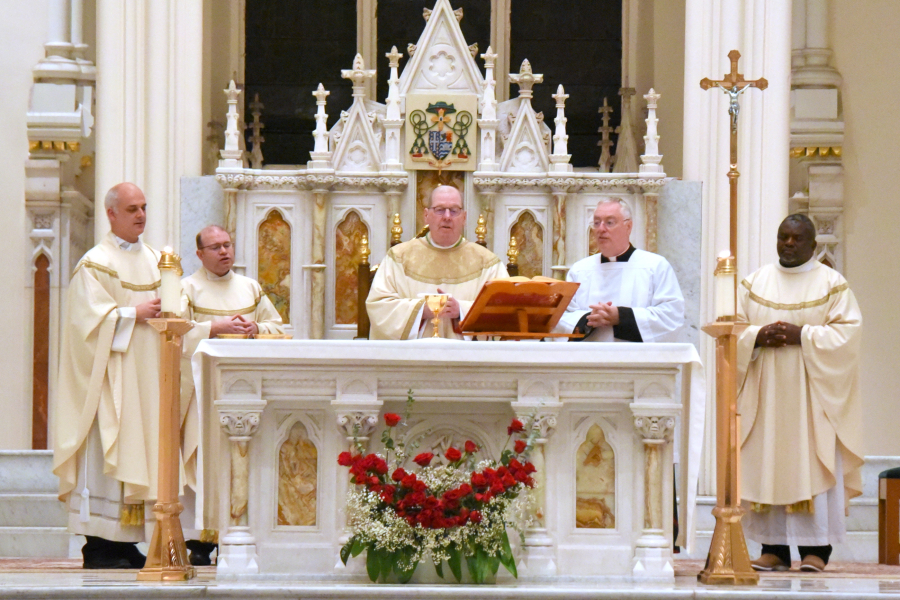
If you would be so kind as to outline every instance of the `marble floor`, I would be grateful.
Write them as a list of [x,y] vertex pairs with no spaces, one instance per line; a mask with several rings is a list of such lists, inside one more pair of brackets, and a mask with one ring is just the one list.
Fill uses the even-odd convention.
[[762,575],[758,586],[734,587],[707,587],[697,583],[696,576],[702,566],[700,561],[676,560],[676,583],[664,585],[587,581],[500,584],[484,586],[440,585],[434,586],[330,583],[318,581],[261,579],[253,581],[216,581],[214,567],[199,567],[197,577],[187,583],[171,584],[138,583],[135,570],[111,571],[85,571],[80,568],[80,561],[69,559],[0,559],[0,599],[138,599],[213,598],[229,600],[292,598],[297,599],[388,599],[451,598],[455,600],[584,599],[623,599],[648,600],[660,598],[698,599],[739,598],[743,600],[866,599],[900,598],[900,568],[866,563],[834,563],[822,574],[811,574],[794,571]]

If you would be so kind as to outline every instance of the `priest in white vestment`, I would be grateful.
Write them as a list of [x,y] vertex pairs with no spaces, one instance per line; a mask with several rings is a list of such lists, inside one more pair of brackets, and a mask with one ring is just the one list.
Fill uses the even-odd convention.
[[87,543],[82,550],[85,568],[141,568],[145,560],[133,543],[149,540],[149,532],[145,537],[145,516],[152,522],[152,505],[157,493],[159,422],[159,334],[145,321],[160,316],[158,253],[140,241],[146,221],[146,201],[140,189],[127,182],[113,187],[104,200],[111,231],[97,246],[88,251],[76,266],[67,291],[61,337],[57,403],[54,410],[54,473],[60,478],[60,499],[67,503],[69,532],[87,536]]
[[[182,317],[192,322],[194,326],[184,337],[181,386],[183,451],[187,483],[191,490],[196,490],[198,472],[199,418],[190,360],[201,340],[216,337],[220,334],[284,334],[282,318],[257,281],[231,271],[234,261],[234,248],[230,235],[222,227],[210,225],[196,235],[197,255],[203,266],[195,272],[182,280],[183,295]],[[184,501],[186,511],[182,519],[192,564],[201,566],[210,564],[209,554],[214,547],[215,534],[194,529],[193,511],[195,496],[189,490]],[[214,464],[218,457],[204,457],[204,468],[209,472],[215,472]],[[213,490],[206,488],[207,495]]]
[[741,493],[748,510],[743,519],[746,536],[763,544],[762,556],[751,564],[759,571],[790,569],[790,545],[798,545],[802,571],[821,571],[827,564],[833,545],[845,538],[845,512],[850,499],[862,493],[860,468],[863,463],[861,436],[861,410],[858,388],[858,364],[861,333],[861,314],[855,298],[843,276],[815,259],[815,227],[805,215],[790,215],[779,226],[777,244],[779,263],[765,266],[746,278],[739,287],[740,312],[751,323],[738,341],[738,411],[741,415]]
[[656,254],[634,248],[629,242],[633,225],[631,209],[625,201],[619,198],[605,198],[599,202],[594,214],[592,229],[600,252],[576,262],[569,270],[566,280],[581,283],[568,308],[554,331],[569,333],[577,331],[586,334],[584,341],[676,342],[684,320],[684,299],[674,271],[666,259]]
[[452,186],[438,186],[433,192],[424,214],[425,223],[429,226],[429,233],[422,238],[417,238],[391,248],[378,267],[366,304],[371,326],[369,339],[384,339],[403,340],[432,336],[431,319],[433,315],[419,294],[426,293],[449,293],[451,297],[440,314],[439,335],[445,338],[463,339],[458,330],[458,323],[463,320],[484,283],[490,280],[508,277],[506,269],[497,256],[485,248],[462,238],[466,217],[460,192]]

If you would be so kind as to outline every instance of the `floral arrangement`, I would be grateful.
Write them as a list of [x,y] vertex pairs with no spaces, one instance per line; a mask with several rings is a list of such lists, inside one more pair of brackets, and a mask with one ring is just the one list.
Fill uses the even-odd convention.
[[[515,418],[507,429],[508,437],[499,461],[477,459],[478,448],[474,442],[466,440],[463,449],[451,447],[445,451],[446,465],[432,465],[434,453],[421,452],[411,459],[419,468],[415,472],[404,469],[409,450],[415,451],[419,443],[394,438],[395,429],[403,426],[404,417],[388,412],[384,417],[386,428],[381,436],[387,456],[365,452],[357,440],[355,453],[342,452],[337,463],[349,468],[352,486],[348,494],[348,525],[353,535],[340,552],[343,563],[365,551],[368,577],[374,582],[387,580],[393,572],[401,583],[408,583],[420,562],[429,556],[439,577],[444,577],[443,565],[445,560],[456,580],[461,581],[464,561],[474,583],[483,583],[497,573],[501,564],[515,577],[517,571],[507,531],[508,526],[524,537],[524,531],[530,521],[532,497],[526,490],[534,487],[535,466],[526,459],[538,432]],[[410,390],[405,417],[408,421],[414,399]]]

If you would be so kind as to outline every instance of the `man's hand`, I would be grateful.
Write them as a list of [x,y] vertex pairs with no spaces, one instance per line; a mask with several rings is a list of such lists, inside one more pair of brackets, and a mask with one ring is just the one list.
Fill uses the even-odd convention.
[[161,317],[161,300],[157,297],[156,299],[140,304],[135,307],[136,311],[136,323],[145,323],[148,319]]
[[255,323],[246,321],[238,314],[233,316],[215,320],[212,322],[210,330],[210,338],[214,338],[220,334],[251,334],[258,330]]
[[255,335],[259,333],[259,329],[257,323],[253,321],[249,321],[245,319],[240,315],[236,315],[236,318],[242,321],[250,328],[249,332],[251,335]]
[[614,326],[619,324],[619,314],[618,307],[614,306],[610,302],[590,305],[592,311],[588,316],[587,323],[592,327]]
[[778,322],[763,326],[759,331],[756,340],[756,346],[764,348],[778,348],[790,345],[800,345],[801,341],[801,337],[802,327],[788,323],[778,321]]

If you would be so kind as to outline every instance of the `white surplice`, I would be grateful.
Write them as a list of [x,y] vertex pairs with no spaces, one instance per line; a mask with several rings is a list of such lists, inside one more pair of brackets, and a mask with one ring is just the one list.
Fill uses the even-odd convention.
[[[739,287],[740,311],[750,324],[738,342],[738,410],[741,415],[742,496],[745,501],[768,506],[763,513],[749,513],[744,518],[749,538],[769,544],[826,545],[844,538],[842,514],[850,499],[861,494],[862,436],[858,385],[858,367],[862,315],[843,275],[813,259],[800,266],[788,269],[778,264],[765,266],[746,278]],[[800,344],[777,348],[754,348],[760,327],[780,320],[802,327]],[[786,507],[809,501],[814,505],[814,511],[787,512]]]
[[135,306],[157,298],[160,284],[159,253],[140,242],[128,243],[109,233],[102,242],[87,252],[75,268],[67,291],[62,327],[57,401],[54,417],[54,473],[60,478],[60,499],[67,503],[71,533],[96,536],[115,541],[134,542],[145,541],[144,519],[151,520],[152,515],[143,504],[156,498],[159,430],[159,334],[148,323],[136,323]]
[[[684,319],[684,300],[675,273],[666,259],[659,255],[636,248],[627,262],[601,262],[601,255],[597,254],[578,261],[572,266],[567,275],[567,281],[579,282],[580,286],[566,311],[554,331],[571,333],[581,318],[591,312],[590,305],[609,302],[614,306],[632,307],[637,325],[643,342],[677,342]],[[616,341],[612,326],[595,328],[584,341]]]

